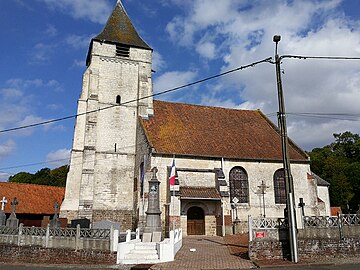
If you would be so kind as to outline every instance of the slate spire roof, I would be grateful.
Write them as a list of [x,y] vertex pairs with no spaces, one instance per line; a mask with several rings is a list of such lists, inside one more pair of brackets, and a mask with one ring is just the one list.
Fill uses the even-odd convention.
[[[278,129],[263,113],[258,110],[242,110],[168,102],[154,100],[154,116],[148,119],[140,119],[144,132],[149,143],[156,153],[211,157],[221,157],[247,160],[282,161],[281,142],[280,133]],[[289,152],[291,161],[308,162],[308,156],[304,151],[289,140]]]
[[119,0],[116,5],[104,28],[100,34],[96,36],[93,40],[105,41],[113,43],[122,44],[145,49],[152,50],[142,39],[137,32],[125,10],[123,5],[120,0]]

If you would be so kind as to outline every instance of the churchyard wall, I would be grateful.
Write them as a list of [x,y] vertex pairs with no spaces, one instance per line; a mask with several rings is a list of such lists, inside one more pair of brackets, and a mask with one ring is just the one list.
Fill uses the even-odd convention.
[[117,243],[116,235],[113,230],[105,229],[80,229],[80,227],[74,228],[60,228],[52,229],[48,226],[47,228],[35,227],[24,227],[21,223],[20,226],[16,228],[1,226],[0,229],[0,243],[5,244],[21,246],[34,246],[46,248],[66,248],[76,250],[90,249],[93,250],[111,250],[112,243],[116,241]]
[[15,263],[58,264],[107,264],[112,265],[116,264],[116,259],[117,253],[112,252],[108,251],[98,250],[78,250],[76,251],[72,249],[62,248],[45,248],[38,246],[22,246],[12,245],[0,243],[0,262],[11,263]]
[[[304,217],[304,228],[298,230],[298,252],[300,260],[309,257],[346,255],[347,256],[360,256],[360,217],[357,215],[340,215],[337,217]],[[288,229],[283,219],[250,219],[248,224],[252,224],[249,228],[249,257],[253,260],[265,260],[289,258]]]

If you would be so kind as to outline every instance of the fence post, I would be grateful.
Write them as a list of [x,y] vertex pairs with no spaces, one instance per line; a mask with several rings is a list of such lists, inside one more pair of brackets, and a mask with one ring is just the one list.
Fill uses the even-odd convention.
[[18,234],[18,238],[17,245],[20,246],[21,245],[21,241],[23,226],[23,224],[21,223],[18,228],[19,229]]
[[76,231],[75,247],[75,249],[76,251],[80,249],[80,224],[77,224]]
[[45,240],[45,248],[48,248],[49,246],[50,229],[50,224],[47,225]]
[[126,242],[130,242],[131,238],[131,230],[127,230],[126,233]]
[[113,251],[113,248],[115,240],[114,229],[113,225],[111,225],[110,230],[110,240],[109,238],[110,246],[110,251]]
[[118,250],[119,234],[119,230],[114,230],[113,233],[113,244],[111,248],[113,249],[110,251],[114,252],[117,252]]
[[175,240],[175,238],[174,231],[172,230],[169,232],[170,244],[174,244]]
[[342,220],[341,216],[339,212],[337,212],[338,222],[339,231],[340,239],[341,240],[343,239],[342,226]]
[[250,214],[248,217],[248,228],[249,238],[249,242],[253,241],[252,240],[253,234],[252,218]]

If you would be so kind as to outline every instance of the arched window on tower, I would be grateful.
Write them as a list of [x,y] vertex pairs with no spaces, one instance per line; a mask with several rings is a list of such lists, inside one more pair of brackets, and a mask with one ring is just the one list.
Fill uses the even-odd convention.
[[274,185],[275,203],[278,204],[286,204],[286,198],[285,179],[284,170],[282,169],[278,169],[274,174],[273,181],[274,179]]
[[230,199],[232,203],[235,197],[237,198],[239,203],[249,203],[249,188],[248,177],[246,172],[244,168],[240,167],[234,167],[230,172],[229,182],[230,184]]
[[121,103],[121,97],[122,96],[118,95],[116,97],[116,103],[120,105]]

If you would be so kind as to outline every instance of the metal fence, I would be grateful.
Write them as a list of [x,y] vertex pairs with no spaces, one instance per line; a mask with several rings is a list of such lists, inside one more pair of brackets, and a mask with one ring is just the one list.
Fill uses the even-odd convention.
[[360,216],[356,214],[340,214],[336,216],[305,216],[303,217],[304,227],[312,227],[323,228],[336,227],[347,226],[360,225]]

